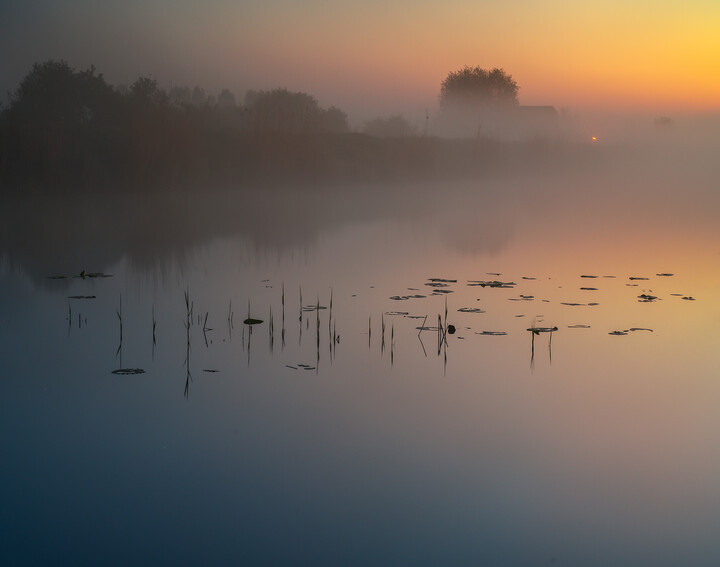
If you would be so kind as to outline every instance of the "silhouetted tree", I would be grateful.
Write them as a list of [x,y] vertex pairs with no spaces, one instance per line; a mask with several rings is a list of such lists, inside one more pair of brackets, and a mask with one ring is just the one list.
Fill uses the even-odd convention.
[[156,80],[148,77],[141,77],[134,82],[130,87],[129,91],[129,95],[134,102],[141,105],[162,107],[167,105],[169,101],[167,93],[158,87]]
[[201,106],[207,103],[207,96],[204,89],[198,86],[195,86],[192,92],[191,100],[191,104],[197,106]]
[[347,131],[347,117],[342,111],[334,107],[327,110],[322,109],[315,98],[307,93],[297,92],[291,92],[285,89],[275,89],[271,91],[248,91],[245,98],[245,103],[250,113],[250,122],[254,130],[261,131],[286,133],[315,132],[340,132]]
[[217,100],[217,105],[221,108],[232,108],[236,106],[235,96],[231,91],[225,88],[219,93]]
[[447,110],[457,106],[466,108],[479,107],[518,105],[517,95],[519,88],[516,82],[502,68],[494,68],[488,71],[479,67],[472,67],[467,66],[457,71],[450,72],[441,84],[440,101],[440,110]]
[[323,112],[321,119],[321,123],[320,127],[321,131],[332,133],[343,133],[348,132],[349,127],[347,114],[340,109],[334,106],[331,106]]
[[11,164],[15,171],[28,177],[38,178],[48,175],[61,175],[68,172],[97,167],[97,157],[111,145],[120,122],[119,113],[121,98],[92,67],[84,71],[76,71],[64,61],[51,61],[35,64],[11,97],[9,107],[3,114],[4,146],[5,165]]
[[187,105],[191,103],[191,92],[188,86],[173,86],[168,93],[170,104],[181,107]]

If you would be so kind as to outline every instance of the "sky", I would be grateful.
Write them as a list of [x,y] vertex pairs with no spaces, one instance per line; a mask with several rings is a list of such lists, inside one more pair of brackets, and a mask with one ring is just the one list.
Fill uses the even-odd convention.
[[436,109],[441,80],[450,72],[466,66],[501,67],[518,82],[520,104],[552,105],[559,109],[600,109],[650,112],[658,115],[720,111],[720,2],[716,0],[586,0],[485,0],[264,0],[192,2],[188,0],[3,0],[0,4],[0,93],[13,91],[34,62],[62,58],[79,70],[94,65],[112,84],[130,84],[139,76],[152,76],[162,86],[199,84],[212,94],[229,87],[241,100],[246,90],[284,87],[313,94],[324,107],[334,103],[355,119],[399,113],[412,117]]

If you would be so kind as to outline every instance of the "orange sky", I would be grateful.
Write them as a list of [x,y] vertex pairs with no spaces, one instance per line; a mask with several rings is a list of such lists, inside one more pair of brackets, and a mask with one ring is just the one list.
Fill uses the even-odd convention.
[[0,28],[0,49],[13,55],[0,65],[3,92],[14,87],[34,61],[63,57],[79,69],[94,63],[112,82],[130,82],[138,76],[151,74],[162,84],[202,84],[209,92],[231,87],[242,99],[245,89],[282,87],[314,93],[323,105],[337,104],[353,115],[400,112],[412,115],[436,106],[440,82],[449,71],[465,66],[502,67],[518,81],[522,104],[551,104],[557,107],[666,112],[719,110],[720,106],[720,2],[713,0],[664,1],[660,0],[549,1],[511,0],[484,2],[465,0],[354,0],[331,2],[326,0],[210,1],[202,3],[162,0],[150,3],[133,0],[103,3],[75,0],[62,4],[30,0],[21,7],[7,9]]

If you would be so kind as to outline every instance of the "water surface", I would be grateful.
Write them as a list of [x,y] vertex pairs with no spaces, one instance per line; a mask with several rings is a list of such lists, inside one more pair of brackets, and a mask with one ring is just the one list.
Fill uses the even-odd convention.
[[[251,193],[199,188],[198,192],[29,201],[3,208],[0,322],[3,564],[279,564],[710,565],[720,560],[720,458],[718,333],[720,280],[718,202],[704,170],[628,161],[609,169],[556,171],[541,178],[526,176],[429,186],[299,188]],[[120,369],[141,369],[143,374],[112,374]],[[251,327],[242,323],[248,316],[264,321]]]

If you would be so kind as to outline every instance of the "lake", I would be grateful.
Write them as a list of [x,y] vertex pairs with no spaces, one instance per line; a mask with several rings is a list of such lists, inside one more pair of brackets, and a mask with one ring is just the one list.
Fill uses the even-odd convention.
[[3,205],[0,233],[0,439],[2,454],[2,565],[213,565],[708,565],[720,563],[720,447],[718,330],[720,326],[720,231],[715,159],[667,149],[619,154],[594,166],[553,167],[544,173],[492,176],[481,180],[383,186],[184,191],[25,199]]

